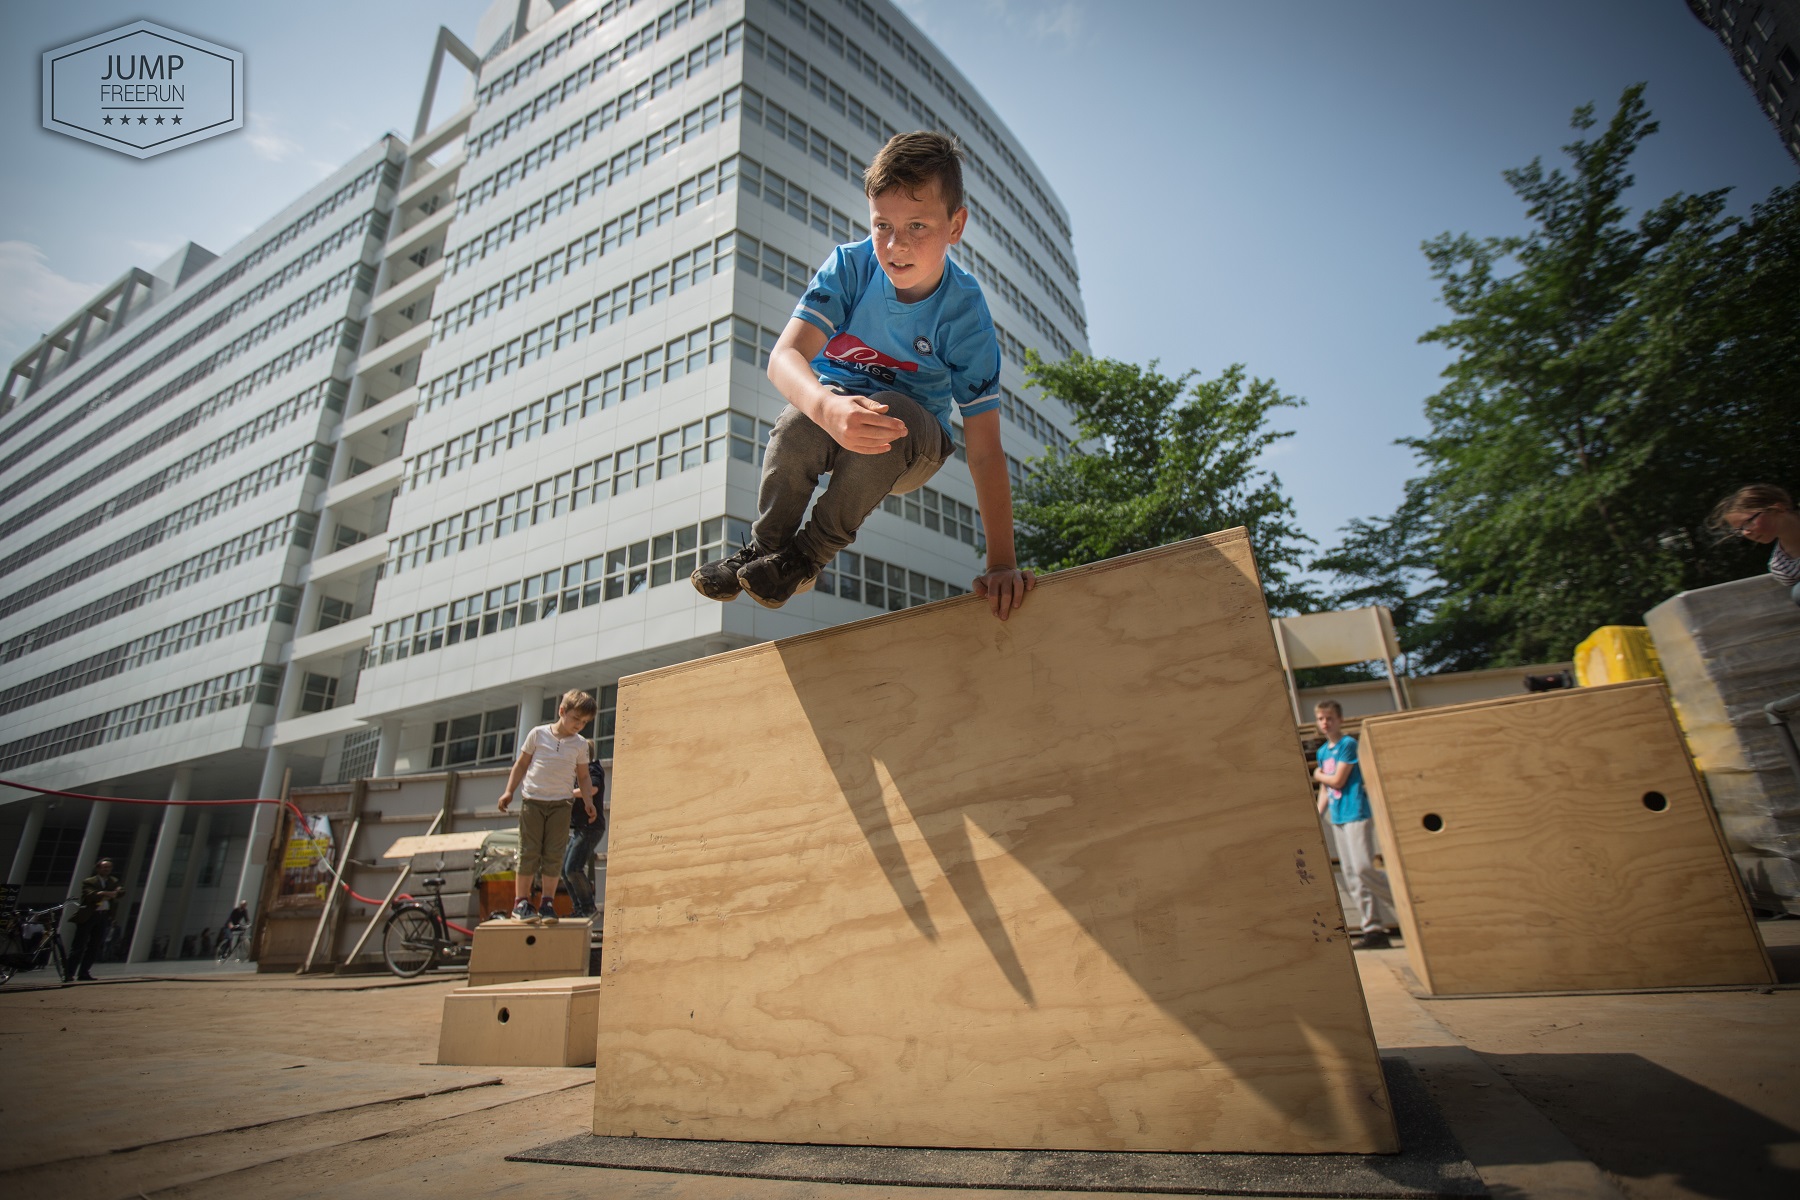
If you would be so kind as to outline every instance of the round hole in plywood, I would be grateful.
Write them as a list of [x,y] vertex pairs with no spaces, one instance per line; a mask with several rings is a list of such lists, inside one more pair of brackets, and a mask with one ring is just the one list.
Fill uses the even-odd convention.
[[525,939],[525,944],[529,946],[535,945],[536,939],[535,934],[529,934]]
[[1439,814],[1433,813],[1426,813],[1422,820],[1422,825],[1427,831],[1434,832],[1440,831],[1444,828],[1445,822]]
[[510,1014],[509,1009],[505,1007],[501,1007],[498,1011],[497,1016],[500,1023],[507,1023],[510,1019]]
[[1663,793],[1656,791],[1647,791],[1642,798],[1643,805],[1651,811],[1656,812],[1666,811],[1669,807],[1669,800]]

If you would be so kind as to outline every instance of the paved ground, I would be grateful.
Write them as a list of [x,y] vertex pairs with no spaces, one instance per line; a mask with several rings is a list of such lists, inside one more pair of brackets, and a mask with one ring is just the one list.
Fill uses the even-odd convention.
[[[374,977],[300,979],[186,964],[152,964],[163,979],[133,978],[121,967],[102,967],[100,983],[63,988],[27,973],[0,992],[0,1194],[15,1198],[316,1197],[679,1197],[700,1200],[976,1200],[1022,1200],[1047,1193],[861,1188],[506,1163],[504,1156],[587,1128],[592,1096],[591,1070],[436,1067],[438,1016],[454,978],[408,984]],[[1402,950],[1358,955],[1378,1043],[1416,1066],[1496,1197],[1758,1200],[1800,1196],[1800,990],[1419,1001],[1407,991]],[[1761,926],[1788,978],[1800,978],[1800,921]]]

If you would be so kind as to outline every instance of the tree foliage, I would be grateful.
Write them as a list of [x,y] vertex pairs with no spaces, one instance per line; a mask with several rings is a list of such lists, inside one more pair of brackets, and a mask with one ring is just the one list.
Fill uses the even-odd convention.
[[1343,542],[1313,564],[1339,577],[1341,602],[1377,601],[1395,606],[1408,647],[1429,666],[1463,668],[1562,659],[1598,625],[1641,623],[1643,612],[1675,592],[1757,572],[1754,547],[1716,542],[1702,525],[1717,498],[1748,481],[1788,482],[1800,458],[1800,187],[1777,190],[1744,221],[1724,215],[1726,191],[1673,196],[1628,219],[1629,160],[1655,128],[1638,85],[1626,90],[1611,121],[1598,132],[1591,105],[1575,110],[1569,172],[1533,163],[1504,173],[1531,221],[1529,233],[1511,237],[1440,236],[1423,247],[1452,318],[1421,337],[1455,351],[1442,390],[1425,402],[1430,433],[1408,441],[1423,468],[1398,511],[1386,519],[1351,522]]
[[1292,434],[1268,427],[1272,411],[1302,403],[1280,392],[1272,380],[1248,378],[1241,365],[1233,365],[1215,379],[1197,381],[1195,370],[1173,378],[1160,373],[1154,361],[1146,367],[1078,354],[1053,364],[1032,356],[1027,375],[1044,394],[1063,400],[1074,414],[1084,449],[1037,459],[1015,496],[1020,558],[1047,571],[1087,563],[1241,525],[1248,527],[1270,607],[1289,611],[1310,599],[1293,581],[1306,537],[1293,526],[1294,511],[1276,476],[1256,464],[1266,448]]

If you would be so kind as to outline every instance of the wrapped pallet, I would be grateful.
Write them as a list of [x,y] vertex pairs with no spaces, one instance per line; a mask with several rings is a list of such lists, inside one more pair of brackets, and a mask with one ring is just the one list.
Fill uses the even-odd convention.
[[1778,730],[1770,725],[1763,706],[1800,690],[1800,610],[1773,576],[1763,575],[1678,594],[1647,613],[1645,619],[1689,747],[1706,783],[1736,864],[1755,905],[1769,911],[1800,911],[1800,783],[1791,767]]

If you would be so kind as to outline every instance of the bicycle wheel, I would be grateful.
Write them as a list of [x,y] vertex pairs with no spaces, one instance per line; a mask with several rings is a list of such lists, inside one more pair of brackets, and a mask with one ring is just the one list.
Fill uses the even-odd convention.
[[420,907],[398,909],[388,920],[383,932],[383,957],[390,971],[401,978],[413,978],[435,966],[438,949],[438,928],[434,917]]
[[228,961],[233,955],[237,939],[233,937],[228,937],[220,940],[215,951],[215,962],[222,964]]
[[9,932],[0,937],[0,987],[8,982],[27,958],[23,945],[16,933]]

